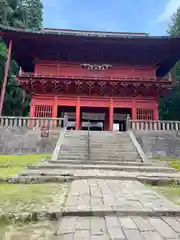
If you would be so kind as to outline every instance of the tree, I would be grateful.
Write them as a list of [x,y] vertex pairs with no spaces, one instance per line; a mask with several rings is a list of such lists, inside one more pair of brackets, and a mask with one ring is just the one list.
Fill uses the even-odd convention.
[[[22,28],[38,29],[42,27],[42,20],[43,22],[42,16],[43,6],[40,0],[0,0],[0,23],[6,26]],[[3,115],[16,115],[18,116],[27,115],[29,111],[30,96],[26,93],[16,81],[16,77],[18,73],[19,67],[16,62],[12,60],[10,66],[8,77],[8,79],[5,96],[3,110]],[[0,38],[0,88],[2,85],[2,81],[4,77],[4,72],[5,66],[7,59],[7,48]]]
[[[179,108],[180,104],[180,62],[178,62],[172,70],[172,76],[175,81],[176,84],[172,88],[167,94],[167,95],[162,97],[160,100],[160,105],[159,109],[160,117],[161,119],[170,120],[180,120],[180,112]],[[167,31],[169,35],[174,37],[179,36],[180,36],[180,8],[178,8],[178,10],[173,15]]]
[[42,0],[23,0],[23,1],[22,5],[24,6],[25,18],[25,23],[28,28],[33,29],[40,29],[42,28],[43,16],[43,5],[41,1]]

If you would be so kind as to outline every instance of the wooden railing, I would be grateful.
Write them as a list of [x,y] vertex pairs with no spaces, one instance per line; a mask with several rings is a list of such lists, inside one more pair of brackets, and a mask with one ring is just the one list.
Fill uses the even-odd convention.
[[140,77],[123,76],[107,76],[95,75],[92,73],[91,75],[81,76],[72,75],[54,74],[42,74],[36,73],[20,72],[19,75],[19,77],[24,78],[36,77],[37,78],[51,78],[68,79],[72,79],[77,80],[81,79],[86,80],[112,80],[117,81],[148,81],[146,82],[152,81],[156,81],[169,82],[170,80],[170,78],[166,76],[166,77],[161,78],[157,77],[148,77],[144,76]]
[[[9,117],[3,116],[1,117],[0,118],[0,128],[31,128],[29,129],[36,128],[45,128],[52,129],[61,128],[61,126],[66,127],[67,125],[67,117],[61,118],[45,118],[19,117]],[[62,123],[63,121],[63,125]]]
[[136,130],[154,131],[180,131],[180,121],[154,121],[136,120],[128,120],[127,118],[127,129]]

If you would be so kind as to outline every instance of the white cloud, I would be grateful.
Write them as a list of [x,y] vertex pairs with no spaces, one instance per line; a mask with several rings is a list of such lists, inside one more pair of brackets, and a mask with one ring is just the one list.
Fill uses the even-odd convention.
[[178,8],[179,6],[180,8],[180,0],[169,0],[164,9],[164,10],[159,16],[157,20],[158,22],[162,22],[169,21],[171,17],[176,11]]

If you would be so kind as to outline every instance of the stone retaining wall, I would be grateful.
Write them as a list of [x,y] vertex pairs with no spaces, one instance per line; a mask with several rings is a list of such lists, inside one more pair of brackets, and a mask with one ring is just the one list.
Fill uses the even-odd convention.
[[55,147],[58,138],[59,130],[50,130],[50,132],[49,137],[45,138],[41,138],[41,131],[39,128],[35,129],[21,128],[15,127],[17,128],[0,128],[0,154],[7,155],[28,154],[43,153],[47,152],[48,153],[52,153]]
[[138,131],[138,130],[134,132],[137,140],[141,146],[148,158],[163,157],[169,157],[180,158],[180,132],[172,131]]

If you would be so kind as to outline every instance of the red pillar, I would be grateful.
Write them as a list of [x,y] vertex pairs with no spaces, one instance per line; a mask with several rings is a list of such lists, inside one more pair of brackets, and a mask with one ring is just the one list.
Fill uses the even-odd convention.
[[107,131],[109,130],[109,109],[110,108],[106,109],[105,113],[104,124],[104,130]]
[[156,107],[154,110],[154,120],[157,120],[155,121],[159,120],[159,116],[158,103]]
[[80,126],[80,99],[81,98],[77,97],[76,108],[76,126],[75,124],[76,130],[79,130]]
[[35,117],[35,105],[31,103],[30,108],[30,115],[29,113],[30,117],[33,117],[31,118]]
[[2,114],[3,105],[4,101],[5,91],[7,83],[8,74],[11,57],[12,47],[12,40],[10,40],[8,51],[8,56],[5,68],[4,79],[2,88],[1,92],[0,105],[0,117]]
[[136,111],[136,101],[137,100],[133,99],[132,106],[132,120],[137,120]]
[[57,102],[57,96],[55,96],[54,99],[53,107],[52,112],[52,118],[57,118],[57,111],[58,107]]
[[109,114],[109,131],[113,131],[113,127],[114,115],[114,111],[113,100],[111,97],[110,101]]

